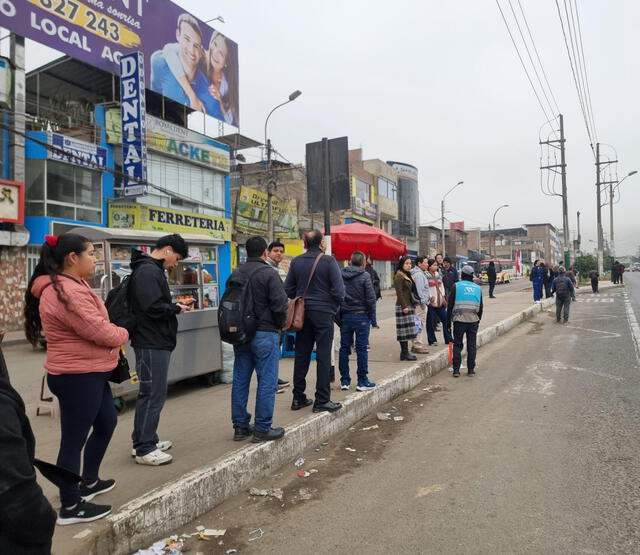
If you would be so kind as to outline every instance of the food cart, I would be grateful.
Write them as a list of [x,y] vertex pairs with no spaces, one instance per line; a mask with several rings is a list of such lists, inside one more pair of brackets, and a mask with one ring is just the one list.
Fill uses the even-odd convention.
[[[189,246],[189,257],[179,262],[177,269],[166,272],[173,302],[179,302],[183,297],[195,299],[192,310],[177,315],[178,323],[177,345],[171,357],[168,378],[169,384],[201,375],[206,385],[212,385],[216,379],[216,372],[222,369],[222,350],[217,319],[220,292],[219,281],[218,247],[222,242],[206,235],[192,234],[181,234]],[[86,226],[80,226],[70,231],[88,238],[94,245],[98,261],[90,284],[98,296],[105,300],[109,291],[118,285],[124,277],[130,273],[131,251],[134,247],[150,254],[157,239],[164,236],[167,232],[159,232]],[[123,405],[125,396],[129,396],[137,391],[137,385],[127,381],[120,384],[111,384],[114,397]],[[128,343],[124,348],[131,367],[135,368],[135,354]]]

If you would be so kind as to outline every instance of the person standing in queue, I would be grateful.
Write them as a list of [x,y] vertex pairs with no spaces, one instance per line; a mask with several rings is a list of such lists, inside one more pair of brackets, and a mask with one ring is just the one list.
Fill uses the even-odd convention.
[[453,265],[451,260],[449,256],[444,257],[441,272],[444,286],[447,297],[453,284],[459,281],[458,271]]
[[88,522],[102,518],[110,513],[112,506],[93,504],[90,500],[113,489],[117,482],[113,479],[99,479],[99,469],[117,423],[117,416],[108,380],[119,360],[119,347],[129,339],[128,331],[111,323],[106,308],[85,280],[92,274],[96,263],[96,258],[93,244],[83,236],[69,233],[59,236],[46,236],[40,252],[40,257],[28,285],[25,297],[25,334],[30,343],[36,347],[44,331],[47,342],[45,366],[49,389],[59,400],[61,435],[57,466],[79,475],[82,460],[82,483],[60,487],[61,508],[56,522],[60,525]]
[[[272,242],[268,245],[266,263],[277,271],[280,278],[284,282],[287,274],[282,267],[281,263],[284,257],[285,249],[285,245],[278,240]],[[290,384],[290,382],[279,377],[278,380],[278,393],[283,393]]]
[[428,340],[427,331],[427,322],[428,308],[430,304],[430,289],[427,275],[428,265],[427,257],[419,256],[416,259],[416,264],[411,271],[411,276],[414,282],[415,288],[419,302],[415,307],[416,323],[420,320],[420,329],[416,329],[417,334],[416,339],[412,341],[411,352],[415,354],[429,354],[427,347]]
[[[430,347],[437,345],[436,328],[437,320],[446,324],[446,312],[447,300],[441,275],[438,269],[437,262],[433,259],[429,259],[427,263],[427,270],[426,275],[429,287],[429,303],[427,319],[427,334]],[[444,344],[449,344],[452,340],[448,327],[443,325]]]
[[136,328],[130,340],[136,356],[136,369],[140,384],[136,405],[132,438],[133,446],[132,455],[138,464],[157,466],[170,463],[173,457],[166,452],[172,445],[171,441],[159,439],[157,433],[160,415],[166,399],[170,358],[176,345],[178,324],[177,315],[190,309],[189,304],[173,303],[165,271],[176,268],[179,261],[188,257],[188,245],[178,233],[159,238],[149,256],[135,248],[131,257],[133,310],[136,320]]
[[[248,260],[237,271],[243,274],[251,274],[249,286],[251,288],[253,305],[245,308],[256,316],[256,332],[250,341],[233,346],[234,352],[233,382],[231,397],[231,410],[235,441],[240,441],[252,435],[254,443],[276,440],[284,436],[285,430],[280,427],[272,428],[275,395],[278,387],[278,378],[280,331],[285,323],[288,303],[282,282],[276,274],[270,269],[267,261],[268,253],[266,240],[258,235],[247,239],[246,246]],[[257,377],[257,385],[255,411],[255,427],[250,426],[251,415],[247,411],[247,405],[251,380],[254,370]]]
[[375,388],[376,384],[368,380],[368,354],[369,336],[371,327],[378,328],[376,316],[376,301],[375,292],[369,275],[365,269],[366,261],[364,253],[356,251],[351,256],[350,265],[342,270],[342,274],[345,286],[345,296],[340,309],[340,331],[341,337],[339,359],[339,367],[341,378],[341,390],[349,390],[351,383],[349,364],[349,357],[355,334],[355,344],[357,359],[357,391],[365,391]]
[[397,339],[400,344],[401,348],[400,360],[414,361],[418,358],[409,352],[409,341],[415,340],[417,336],[415,321],[415,310],[416,300],[418,297],[414,281],[411,275],[412,263],[411,258],[406,255],[400,258],[394,278],[394,284],[396,292],[395,316]]
[[542,298],[543,288],[544,268],[542,268],[539,260],[535,260],[534,265],[531,269],[530,276],[530,280],[533,286],[533,295],[534,303],[540,303]]
[[497,274],[495,266],[495,262],[491,261],[488,266],[487,271],[487,277],[489,288],[489,298],[495,298],[494,291],[497,279]]
[[475,375],[476,359],[476,342],[478,329],[483,313],[483,303],[481,286],[473,282],[474,269],[470,266],[464,265],[461,272],[461,281],[453,286],[448,299],[447,314],[447,327],[453,326],[453,377],[459,377],[465,336],[467,343],[467,367],[469,376]]
[[597,270],[595,269],[591,269],[588,273],[588,275],[592,289],[592,293],[596,294],[599,293],[599,274]]
[[[284,285],[286,293],[290,299],[304,295],[305,312],[303,329],[296,334],[292,410],[299,410],[313,404],[313,412],[335,412],[343,406],[330,400],[331,352],[334,333],[334,318],[345,296],[345,288],[339,266],[334,258],[324,254],[326,242],[322,233],[318,229],[305,234],[306,253],[298,256],[292,260]],[[305,393],[307,376],[314,344],[316,345],[316,360],[317,372],[315,402],[307,398]]]

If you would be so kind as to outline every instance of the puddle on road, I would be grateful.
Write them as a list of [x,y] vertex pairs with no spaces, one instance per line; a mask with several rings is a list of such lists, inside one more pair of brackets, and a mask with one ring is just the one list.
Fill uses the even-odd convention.
[[[398,436],[400,431],[435,399],[446,400],[446,387],[429,378],[413,390],[376,409],[375,413],[358,422],[348,430],[304,451],[270,476],[250,485],[259,490],[282,490],[282,501],[273,495],[251,496],[248,488],[191,523],[166,535],[192,534],[200,524],[206,528],[227,529],[224,537],[203,541],[194,536],[187,540],[182,551],[210,555],[225,554],[234,548],[239,553],[254,553],[260,551],[260,539],[249,542],[249,537],[256,537],[261,529],[265,535],[277,532],[277,519],[307,503],[322,500],[324,492],[335,480],[353,473],[370,464],[382,460],[387,448]],[[299,477],[298,472],[309,473],[309,477]],[[305,462],[299,466],[295,464],[301,457]]]

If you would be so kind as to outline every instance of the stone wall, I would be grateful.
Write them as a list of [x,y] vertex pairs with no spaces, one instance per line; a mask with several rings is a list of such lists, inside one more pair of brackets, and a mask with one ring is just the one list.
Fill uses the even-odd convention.
[[24,294],[26,289],[26,247],[14,247],[0,246],[0,329],[13,330],[22,329],[23,321]]

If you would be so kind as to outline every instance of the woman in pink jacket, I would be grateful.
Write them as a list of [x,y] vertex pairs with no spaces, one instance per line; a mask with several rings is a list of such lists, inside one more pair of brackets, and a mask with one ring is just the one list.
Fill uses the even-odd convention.
[[43,331],[47,342],[46,368],[48,386],[58,399],[60,407],[61,441],[57,462],[58,466],[79,474],[81,453],[84,448],[82,475],[83,481],[74,487],[60,489],[61,506],[57,523],[61,525],[92,521],[106,516],[111,510],[111,506],[89,503],[95,496],[113,489],[116,480],[99,480],[99,469],[117,422],[117,417],[107,379],[118,363],[119,347],[129,339],[127,330],[110,323],[107,311],[101,299],[94,294],[85,279],[92,274],[96,261],[93,244],[81,235],[65,234],[58,237],[46,236],[40,252],[40,258],[28,285],[25,309],[25,330],[28,341],[36,345]]

